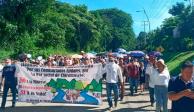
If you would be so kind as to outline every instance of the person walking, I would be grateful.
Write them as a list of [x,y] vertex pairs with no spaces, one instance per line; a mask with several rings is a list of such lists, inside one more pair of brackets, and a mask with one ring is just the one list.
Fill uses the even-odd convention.
[[172,107],[171,112],[194,112],[194,79],[192,75],[194,71],[193,69],[194,65],[189,61],[185,61],[181,66],[181,74],[176,77],[171,78],[169,82],[168,91],[168,97],[172,102]]
[[119,94],[118,82],[120,79],[121,83],[122,84],[123,84],[123,80],[122,73],[121,69],[118,64],[116,64],[113,57],[110,57],[109,59],[109,63],[105,66],[105,70],[107,74],[106,77],[106,87],[107,95],[107,99],[109,106],[109,110],[111,111],[113,107],[112,98],[112,89],[114,93],[114,106],[117,107],[118,100]]
[[122,73],[123,79],[123,83],[122,85],[119,79],[119,84],[118,82],[120,93],[119,91],[120,95],[120,100],[122,101],[124,97],[125,89],[124,87],[125,83],[125,75],[126,69],[124,68],[126,68],[124,64],[123,58],[120,58],[119,60],[119,64],[118,65],[120,66]]
[[127,69],[129,78],[130,88],[131,96],[133,96],[135,91],[135,93],[137,93],[138,85],[138,81],[139,75],[138,77],[139,71],[139,69],[136,63],[138,63],[133,60],[132,59],[130,64],[129,62],[129,66],[128,64]]
[[12,66],[12,62],[11,59],[6,59],[5,62],[6,65],[4,67],[2,71],[2,76],[1,85],[3,81],[4,83],[4,85],[3,94],[1,108],[4,109],[5,107],[7,96],[9,89],[11,89],[13,99],[12,100],[12,107],[15,107],[16,99],[16,87],[17,83],[16,72],[16,68],[13,64]]
[[154,56],[149,56],[149,62],[146,68],[146,76],[148,77],[149,89],[149,94],[150,98],[151,106],[154,106],[155,101],[154,88],[154,82],[155,78],[154,80],[155,65],[156,60]]
[[140,62],[139,74],[140,80],[139,78],[140,82],[139,80],[140,84],[141,95],[144,91],[145,89],[145,72],[144,63],[142,62]]
[[163,109],[163,111],[162,112],[168,112],[168,83],[170,79],[170,75],[167,67],[165,64],[164,60],[163,59],[159,59],[156,63],[157,69],[155,77],[155,88],[154,88],[156,100],[156,112],[161,112],[161,109]]

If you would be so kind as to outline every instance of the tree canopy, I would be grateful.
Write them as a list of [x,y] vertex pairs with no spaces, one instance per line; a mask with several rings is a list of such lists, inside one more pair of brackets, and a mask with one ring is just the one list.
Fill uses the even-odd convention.
[[87,7],[83,5],[77,6],[73,6],[69,4],[53,0],[7,0],[7,2],[0,6],[0,41],[1,49],[14,50],[15,53],[26,52],[34,54],[43,54],[51,49],[52,50],[59,50],[76,52],[82,50],[90,51],[91,50],[97,51],[114,50],[119,47],[122,47],[129,50],[135,47],[134,40],[135,42],[135,36],[132,27],[133,22],[132,17],[128,14],[120,10],[116,9],[106,9],[94,11],[88,11]]
[[194,12],[191,12],[190,7],[191,6],[185,6],[184,3],[178,3],[172,7],[169,11],[169,13],[173,16],[164,20],[162,26],[148,33],[148,37],[147,41],[148,43],[142,47],[148,50],[154,50],[159,47],[161,47],[165,49],[167,51],[181,51],[194,50]]

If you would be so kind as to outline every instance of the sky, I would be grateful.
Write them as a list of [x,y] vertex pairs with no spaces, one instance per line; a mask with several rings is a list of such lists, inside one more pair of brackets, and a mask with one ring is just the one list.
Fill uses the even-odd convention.
[[[172,5],[176,4],[176,2],[185,2],[185,4],[189,4],[183,0],[60,0],[63,2],[69,3],[73,5],[86,5],[88,8],[88,10],[93,10],[109,8],[117,8],[124,11],[129,14],[131,14],[133,21],[133,28],[136,35],[140,34],[139,33],[139,32],[144,31],[144,26],[143,21],[146,21],[147,21],[145,14],[142,11],[144,8],[150,20],[150,22],[151,30],[155,29],[161,25],[164,19],[169,17],[172,15],[168,14],[168,10],[172,7]],[[147,33],[149,30],[148,23],[146,22],[146,26],[145,29]],[[141,12],[136,12],[139,11]]]

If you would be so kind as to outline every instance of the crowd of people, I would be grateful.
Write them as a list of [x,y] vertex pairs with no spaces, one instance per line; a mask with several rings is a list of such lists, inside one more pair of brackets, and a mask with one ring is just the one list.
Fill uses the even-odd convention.
[[[69,66],[74,66],[87,65],[99,63],[102,64],[103,70],[102,78],[106,83],[107,100],[109,105],[109,110],[112,110],[112,108],[117,106],[119,97],[122,101],[126,93],[125,89],[125,83],[129,83],[130,96],[132,97],[136,94],[144,95],[144,91],[147,89],[149,92],[150,102],[152,107],[156,102],[156,112],[168,112],[168,99],[172,100],[172,107],[171,112],[194,112],[194,81],[193,77],[194,71],[193,73],[194,66],[192,62],[188,61],[184,62],[181,66],[181,73],[175,77],[171,77],[168,68],[163,59],[156,56],[152,55],[141,57],[128,57],[130,56],[122,57],[114,57],[111,52],[106,56],[98,56],[91,58],[87,57],[84,52],[81,52],[81,58],[73,58],[66,56],[61,56],[57,55],[49,57],[45,60],[41,58],[34,60],[30,60],[27,55],[20,59],[21,62],[36,64],[41,66],[54,67],[58,66],[62,67]],[[13,64],[17,61],[11,62],[11,59],[6,59],[5,63],[6,63],[2,71],[2,79],[4,79],[4,86],[3,99],[1,107],[5,109],[5,105],[7,94],[9,88],[12,90],[13,98],[12,106],[15,107],[16,91],[15,73],[16,69]],[[112,100],[112,90],[114,93],[114,106]]]

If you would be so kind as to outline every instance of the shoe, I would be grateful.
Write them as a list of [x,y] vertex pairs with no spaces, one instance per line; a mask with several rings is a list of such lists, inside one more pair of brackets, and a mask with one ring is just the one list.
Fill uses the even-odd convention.
[[116,109],[117,105],[117,103],[116,101],[114,106],[115,106]]
[[151,106],[154,107],[154,103],[151,103]]
[[10,107],[14,108],[15,107],[15,103],[12,103],[12,106]]
[[109,107],[108,110],[111,111],[114,109],[111,107]]

